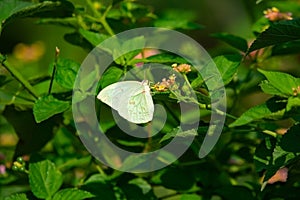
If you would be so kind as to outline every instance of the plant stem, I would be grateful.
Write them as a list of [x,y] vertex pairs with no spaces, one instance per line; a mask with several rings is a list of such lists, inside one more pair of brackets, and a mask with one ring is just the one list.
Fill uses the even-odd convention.
[[100,18],[95,21],[97,21],[101,23],[108,34],[112,36],[116,34],[114,32],[109,25],[106,20],[106,16],[111,8],[112,7],[111,5],[107,7],[107,8],[102,15],[98,10],[96,10],[93,4],[90,0],[87,0],[87,2],[92,11],[96,18]]
[[106,17],[108,13],[112,6],[110,4],[110,7],[109,5],[103,14],[100,20],[102,24],[105,29],[111,36],[115,35],[115,34],[114,32],[108,24],[106,20]]
[[38,98],[38,96],[35,90],[32,86],[18,71],[12,67],[6,62],[6,58],[3,58],[5,59],[1,61],[1,64],[17,81],[21,83],[24,88],[36,99]]
[[61,50],[57,47],[56,46],[55,53],[55,57],[53,69],[50,83],[48,91],[48,95],[52,94],[51,93],[52,88],[55,74],[56,73],[57,63],[58,58],[60,51]]

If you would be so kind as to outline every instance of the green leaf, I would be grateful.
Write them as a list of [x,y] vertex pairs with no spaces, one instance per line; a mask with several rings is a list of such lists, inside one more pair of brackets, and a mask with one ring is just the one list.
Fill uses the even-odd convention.
[[253,31],[255,35],[257,35],[264,31],[265,30],[269,27],[270,23],[268,19],[265,17],[263,16],[257,20],[252,26],[252,31]]
[[300,152],[300,147],[299,143],[300,139],[300,125],[298,124],[293,126],[292,126],[283,136],[280,142],[280,145],[282,149],[288,152],[293,152],[295,153]]
[[242,58],[241,55],[235,54],[231,54],[233,55],[223,55],[215,57],[213,60],[215,63],[222,77],[224,84],[225,85],[226,85],[232,80],[234,75],[237,71],[238,67],[240,64]]
[[79,32],[84,38],[94,46],[97,46],[98,45],[105,40],[109,38],[109,36],[104,34],[97,33],[82,29],[80,29]]
[[295,41],[283,43],[278,45],[275,45],[272,49],[272,54],[271,54],[272,56],[281,55],[291,54],[300,53],[300,40],[295,40]]
[[78,26],[78,22],[77,18],[71,17],[67,17],[65,18],[44,18],[40,19],[35,23],[40,24],[44,24],[59,25],[64,27],[77,28]]
[[201,76],[198,76],[198,77],[194,79],[191,83],[191,87],[194,89],[197,89],[203,85],[205,81],[204,80]]
[[300,107],[300,99],[297,95],[297,97],[290,97],[288,98],[288,102],[286,106],[286,110],[289,111],[290,111],[293,109],[291,108]]
[[[68,158],[68,160],[61,165],[57,167],[61,170],[64,170],[76,167],[81,167],[90,163],[91,161],[91,156],[84,156],[86,157],[78,158]],[[68,144],[71,145],[73,144]]]
[[[234,54],[230,55],[224,55],[215,57],[212,61],[208,62],[206,66],[201,69],[201,75],[206,76],[205,78],[206,78],[205,82],[210,88],[210,90],[214,91],[227,84],[233,79],[234,75],[236,72],[241,60],[241,56],[237,54]],[[220,74],[220,76],[215,70],[215,73],[212,69],[216,66],[217,67]],[[210,94],[213,95],[219,95],[217,94]]]
[[[166,53],[163,53],[155,55],[145,58],[147,59],[143,59],[143,62],[158,63],[172,63],[170,64],[176,63],[180,64],[187,63],[187,62],[188,61],[183,58],[179,56],[172,54]],[[137,62],[139,62],[138,60]]]
[[32,96],[36,98],[38,97],[37,93],[33,87],[32,86],[27,79],[25,79],[21,73],[16,69],[10,65],[11,64],[4,60],[2,60],[3,64],[2,64],[12,75],[13,73],[14,78],[20,82]]
[[126,20],[131,19],[129,20],[133,23],[135,23],[137,19],[152,18],[156,17],[152,14],[152,9],[149,8],[149,6],[146,6],[140,3],[136,3],[131,1],[117,1],[113,3],[116,4],[119,2],[120,6],[109,10],[107,17],[115,20],[123,20],[120,18],[125,18]]
[[249,123],[255,120],[257,120],[265,118],[272,119],[276,119],[282,117],[284,113],[285,109],[285,103],[279,102],[275,99],[277,98],[274,98],[270,99],[266,102],[262,104],[253,107],[248,110],[242,114],[239,118],[229,125],[229,127],[241,126]]
[[48,120],[44,121],[40,123],[36,123],[33,114],[32,109],[24,110],[26,111],[21,111],[15,108],[15,106],[7,106],[2,114],[13,127],[18,137],[18,144],[15,146],[14,151],[15,156],[21,156],[25,154],[31,154],[40,151],[42,147],[43,147],[50,141],[53,136],[53,128],[58,125],[56,119],[52,118]]
[[[77,72],[79,70],[80,66],[79,64],[73,61],[68,59],[64,59],[60,58],[57,62],[56,69],[55,79],[58,84],[67,89],[73,89],[74,82],[76,78]],[[53,66],[54,64],[50,65]]]
[[115,196],[115,192],[113,186],[108,182],[106,182],[107,177],[104,175],[97,173],[99,174],[94,174],[89,177],[81,187],[82,190],[88,191],[97,197],[91,199],[94,199],[92,200],[102,199],[117,200]]
[[187,171],[183,169],[175,168],[169,168],[161,175],[160,179],[162,182],[161,184],[165,187],[171,189],[182,191],[190,189],[195,183],[195,178],[192,174]]
[[127,199],[149,200],[149,199],[152,200],[157,199],[155,195],[151,191],[145,194],[140,186],[144,187],[142,185],[130,184],[123,184],[119,186],[122,191],[122,192],[126,198]]
[[[262,181],[266,181],[270,179],[278,170],[284,166],[288,165],[291,163],[293,163],[299,154],[297,156],[296,152],[291,152],[285,151],[280,144],[278,145],[276,145],[273,151],[271,158],[272,162],[269,163],[266,168],[267,169],[265,175],[264,180]],[[292,138],[295,139],[299,139],[299,137],[297,138]],[[294,144],[289,144],[292,145]],[[298,129],[297,131],[299,131]],[[293,147],[295,147],[294,145]],[[297,147],[297,144],[296,145]]]
[[80,76],[83,77],[80,81],[79,84],[79,88],[80,90],[85,92],[86,95],[87,92],[85,91],[88,91],[95,86],[95,83],[96,85],[99,78],[99,74],[97,70],[99,68],[96,68],[96,69],[92,71],[85,76]]
[[[300,86],[300,78],[296,78],[286,73],[280,72],[266,71],[259,69],[257,70],[264,75],[266,75],[265,76],[271,85],[272,86],[267,86],[265,85],[263,86],[265,90],[264,91],[268,92],[275,93],[275,89],[271,89],[271,87],[275,88],[282,94],[276,94],[283,97],[293,96],[294,94],[293,88],[298,88],[296,87]],[[266,82],[263,83],[266,84]]]
[[56,169],[56,168],[55,164],[48,160],[44,160],[36,163],[30,163],[29,166],[29,181],[31,189],[34,195],[39,198],[44,199],[48,199],[52,197],[54,193],[58,192],[57,191],[61,186],[63,182],[63,177],[60,171]]
[[34,105],[33,110],[34,117],[37,123],[39,123],[59,113],[61,113],[65,111],[69,108],[70,104],[69,102],[63,101],[56,99],[51,95],[47,96],[45,96],[40,98],[36,101]]
[[101,80],[100,81],[101,88],[105,88],[107,86],[111,84],[119,81],[123,74],[123,70],[120,69],[120,68],[113,66],[111,67],[110,67],[106,70],[102,76]]
[[203,199],[199,196],[195,194],[183,194],[180,199],[181,200],[201,200]]
[[154,22],[154,26],[159,27],[161,27],[171,29],[184,29],[188,30],[201,29],[203,28],[203,26],[199,24],[192,22],[195,18],[194,12],[193,14],[192,12],[185,10],[174,9],[170,9],[166,11],[165,12],[165,13]]
[[131,180],[130,179],[129,184],[132,184],[138,186],[140,189],[141,187],[142,192],[144,195],[148,193],[150,190],[151,192],[152,187],[151,186],[148,182],[141,178],[136,178]]
[[216,193],[222,197],[222,199],[239,200],[241,199],[246,200],[254,200],[258,199],[254,197],[252,191],[246,187],[242,186],[224,186],[222,187],[217,189],[216,192]]
[[194,129],[189,130],[185,131],[183,131],[179,128],[177,128],[179,127],[175,128],[170,132],[169,132],[163,136],[163,137],[160,141],[160,143],[164,141],[168,140],[174,137],[192,137],[190,136],[194,137],[198,135],[197,131]]
[[258,35],[257,39],[254,41],[248,50],[248,53],[258,49],[273,45],[277,45],[283,43],[300,39],[300,18],[292,20],[285,20],[277,22],[271,24],[269,28]]
[[17,0],[2,0],[0,3],[0,7],[1,11],[0,16],[0,22],[4,23],[4,20],[14,13],[23,8],[27,6],[32,5],[32,3],[28,2],[21,1]]
[[271,161],[272,154],[276,144],[276,139],[274,138],[266,137],[264,141],[263,139],[260,144],[256,147],[254,157],[253,157],[256,170],[256,171],[261,172],[267,168]]
[[246,52],[248,48],[248,45],[247,40],[238,36],[233,35],[228,33],[216,33],[211,35],[214,37],[220,39],[220,40],[225,42],[235,48],[242,51],[242,52]]
[[272,95],[282,96],[282,92],[281,92],[266,80],[265,80],[263,81],[259,84],[259,85],[264,93]]
[[95,197],[91,193],[83,190],[80,190],[76,188],[67,188],[69,189],[64,189],[57,192],[52,199],[53,200],[79,200],[83,199]]
[[4,200],[28,200],[28,197],[27,199],[26,194],[22,193],[18,193],[20,194],[14,194],[4,198]]
[[76,32],[71,32],[73,33],[66,33],[64,36],[64,40],[70,43],[71,44],[78,46],[85,49],[89,50],[89,51],[95,47],[89,43],[91,42],[89,42],[83,37],[82,36],[80,33]]
[[[64,0],[66,1],[55,1],[57,2],[50,1],[46,1],[32,5],[27,4],[26,8],[24,3],[21,3],[19,9],[7,11],[13,7],[14,6],[19,7],[16,5],[20,3],[20,1],[14,1],[11,3],[7,3],[9,4],[6,9],[6,14],[0,17],[6,17],[3,19],[5,19],[2,23],[2,27],[3,27],[11,21],[18,18],[33,17],[64,17],[71,16],[73,12],[74,8],[73,4],[68,1]],[[10,14],[7,16],[8,12]],[[4,5],[6,4],[5,0]],[[0,5],[2,7],[3,5]]]

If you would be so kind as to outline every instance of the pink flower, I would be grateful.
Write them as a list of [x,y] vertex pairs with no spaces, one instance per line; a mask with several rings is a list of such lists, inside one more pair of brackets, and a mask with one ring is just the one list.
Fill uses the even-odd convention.
[[2,164],[0,164],[0,175],[6,174],[6,166]]
[[269,185],[270,184],[272,184],[276,182],[286,182],[288,177],[288,168],[285,167],[280,169],[268,180]]

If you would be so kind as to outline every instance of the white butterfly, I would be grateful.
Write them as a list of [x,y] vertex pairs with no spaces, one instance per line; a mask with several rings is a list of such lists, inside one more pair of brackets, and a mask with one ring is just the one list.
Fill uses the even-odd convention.
[[114,83],[108,86],[101,90],[97,97],[99,99],[104,103],[108,105],[119,113],[120,116],[133,123],[145,123],[150,121],[153,119],[154,107],[152,97],[150,93],[150,89],[147,81],[141,81],[143,82],[135,81],[124,81],[120,82]]

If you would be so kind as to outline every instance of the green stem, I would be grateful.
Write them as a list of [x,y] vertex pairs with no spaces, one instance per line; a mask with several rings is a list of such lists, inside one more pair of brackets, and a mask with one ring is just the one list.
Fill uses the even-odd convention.
[[57,47],[56,46],[55,53],[55,57],[53,69],[50,83],[48,91],[48,95],[52,94],[51,93],[52,88],[55,74],[56,73],[57,63],[58,58],[60,51],[61,50]]
[[186,82],[191,89],[193,89],[188,79],[188,78],[184,72],[183,76]]
[[96,167],[98,171],[101,175],[107,179],[107,175],[105,173],[99,165],[96,166]]
[[10,64],[6,61],[6,57],[5,59],[1,61],[2,66],[19,82],[20,82],[25,89],[36,99],[38,98],[38,96],[35,90],[29,82],[15,69],[9,65]]
[[101,22],[106,31],[112,36],[116,34],[114,32],[109,25],[106,20],[106,17],[108,13],[112,6],[111,5],[107,7],[107,8],[100,19]]
[[112,6],[111,5],[107,7],[107,8],[102,15],[98,10],[96,10],[93,4],[90,0],[87,0],[87,2],[92,11],[96,18],[100,18],[95,21],[97,21],[101,23],[108,34],[112,36],[116,34],[114,32],[109,25],[106,20],[106,17],[108,13]]

